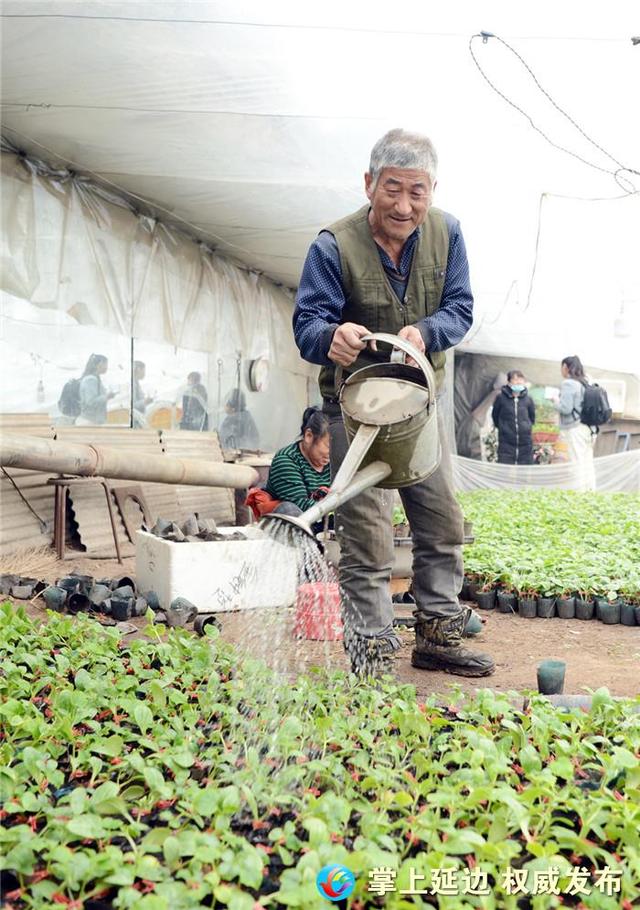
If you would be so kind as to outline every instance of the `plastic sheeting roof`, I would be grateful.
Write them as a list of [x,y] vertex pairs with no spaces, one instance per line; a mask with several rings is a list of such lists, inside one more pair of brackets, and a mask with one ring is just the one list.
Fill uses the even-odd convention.
[[[326,0],[322,4],[149,0],[66,2],[62,0],[5,0],[3,7],[3,122],[11,141],[52,163],[57,155],[169,210],[220,251],[288,286],[295,288],[308,245],[320,227],[363,204],[362,177],[373,141],[394,125],[428,132],[438,148],[441,165],[435,203],[460,217],[469,250],[478,317],[464,349],[554,358],[577,352],[591,364],[639,373],[640,309],[640,195],[611,199],[624,194],[611,175],[594,169],[550,146],[515,109],[491,90],[475,65],[468,48],[470,36],[486,28],[508,41],[524,58],[548,92],[604,150],[626,166],[640,170],[640,126],[637,116],[640,51],[630,40],[640,29],[633,2],[580,2],[521,4],[494,2],[423,3],[341,2]],[[590,144],[553,108],[515,57],[498,41],[475,39],[472,49],[490,79],[557,143],[610,172],[617,168],[610,157]],[[613,333],[621,304],[625,306],[624,338]],[[566,197],[609,200],[590,203]]]

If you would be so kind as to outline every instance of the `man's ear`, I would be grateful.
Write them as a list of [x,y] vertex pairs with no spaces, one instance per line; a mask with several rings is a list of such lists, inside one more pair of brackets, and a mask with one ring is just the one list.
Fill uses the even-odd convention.
[[373,192],[373,178],[370,172],[365,172],[364,176],[365,184],[365,191],[368,199],[371,200]]

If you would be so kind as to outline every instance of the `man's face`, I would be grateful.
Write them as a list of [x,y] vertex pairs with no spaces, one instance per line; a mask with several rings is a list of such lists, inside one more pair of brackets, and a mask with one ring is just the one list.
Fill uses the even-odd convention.
[[372,176],[368,173],[365,174],[365,188],[371,207],[370,222],[373,233],[378,235],[383,239],[404,243],[417,227],[423,223],[430,207],[435,186],[426,171],[391,167],[382,169],[374,189]]

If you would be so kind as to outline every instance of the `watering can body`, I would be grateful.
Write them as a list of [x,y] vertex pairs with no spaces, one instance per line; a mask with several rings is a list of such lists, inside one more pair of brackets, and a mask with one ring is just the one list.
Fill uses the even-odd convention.
[[427,358],[405,340],[385,333],[367,335],[365,339],[386,342],[412,357],[419,366],[415,367],[401,362],[385,362],[365,367],[348,376],[341,386],[339,399],[348,440],[352,443],[360,431],[362,437],[366,431],[372,438],[365,455],[359,461],[359,469],[380,461],[390,466],[390,473],[376,485],[386,489],[410,486],[424,480],[439,466],[440,450],[435,392],[435,376]]
[[387,343],[412,358],[418,366],[393,361],[367,366],[349,375],[340,388],[339,399],[346,431],[350,445],[326,497],[298,517],[272,513],[263,517],[262,524],[268,527],[272,521],[296,526],[313,537],[311,526],[327,514],[362,492],[374,486],[389,489],[411,486],[425,479],[436,470],[440,461],[434,374],[427,358],[404,339],[383,333],[365,335],[361,340]]

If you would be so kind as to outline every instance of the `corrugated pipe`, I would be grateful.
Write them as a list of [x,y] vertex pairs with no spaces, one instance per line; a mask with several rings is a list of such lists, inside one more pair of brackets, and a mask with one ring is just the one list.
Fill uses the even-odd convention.
[[249,466],[214,462],[198,459],[184,459],[171,456],[132,452],[90,444],[67,443],[42,438],[3,433],[0,436],[0,465],[7,468],[18,468],[56,474],[65,474],[86,477],[98,476],[106,478],[189,485],[244,489],[255,485],[258,480],[258,473]]

